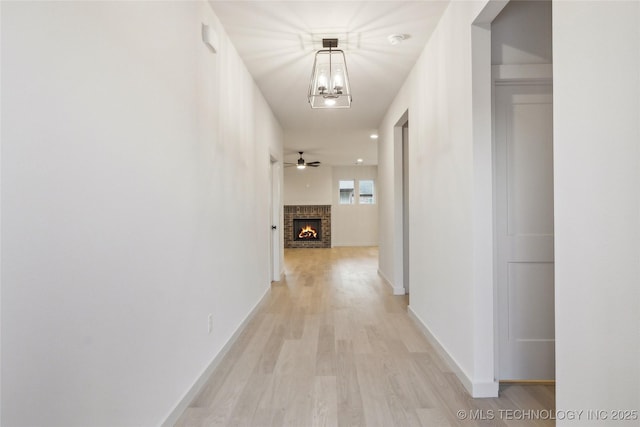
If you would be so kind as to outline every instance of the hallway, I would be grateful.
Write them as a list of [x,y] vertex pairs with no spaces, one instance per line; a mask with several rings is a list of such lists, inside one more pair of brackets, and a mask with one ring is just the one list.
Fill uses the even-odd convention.
[[[503,386],[497,399],[471,399],[460,383],[406,313],[408,297],[392,296],[390,289],[377,274],[378,251],[376,247],[350,248],[343,247],[330,249],[290,249],[285,251],[286,280],[272,285],[271,291],[205,386],[176,424],[181,427],[212,426],[431,426],[467,426],[484,425],[507,426],[552,426],[554,421],[536,419],[534,410],[544,417],[554,409],[555,387],[542,385],[524,386],[515,385]],[[458,413],[477,420],[462,420]]]

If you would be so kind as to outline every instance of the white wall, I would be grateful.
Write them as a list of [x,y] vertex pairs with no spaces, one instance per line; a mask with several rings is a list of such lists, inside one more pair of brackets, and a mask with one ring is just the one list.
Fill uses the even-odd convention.
[[[372,166],[333,166],[332,195],[333,204],[332,209],[332,246],[378,246],[378,217],[377,194],[373,194],[377,204],[358,204],[358,181],[362,179],[374,179],[374,193],[376,193],[377,181],[377,166]],[[356,204],[344,205],[339,204],[339,180],[354,180],[356,187]]]
[[330,166],[322,166],[315,168],[310,167],[300,170],[294,166],[284,168],[284,205],[332,205],[332,188],[331,184],[332,170]]
[[[554,122],[556,277],[557,405],[559,410],[640,409],[640,286],[640,144],[640,3],[632,2],[553,2]],[[394,124],[409,109],[411,216],[411,285],[410,308],[457,366],[463,381],[470,383],[472,390],[488,390],[486,357],[480,337],[492,331],[491,321],[477,322],[485,289],[478,287],[478,247],[476,236],[484,233],[473,210],[478,207],[477,156],[487,157],[486,142],[480,151],[475,133],[481,128],[476,122],[491,109],[475,100],[477,81],[489,78],[471,69],[491,52],[471,52],[475,34],[486,40],[487,28],[470,28],[483,3],[452,2],[407,81],[389,109],[380,127],[379,156],[380,220],[380,270],[391,282],[399,265],[394,260],[397,182],[394,178]],[[607,419],[597,425],[625,424]],[[486,182],[487,158],[481,178]],[[568,420],[558,420],[559,425],[571,424]],[[483,346],[494,346],[490,337]],[[637,425],[637,420],[629,420],[628,425]],[[418,219],[423,223],[419,229],[415,226]]]
[[[282,131],[206,2],[2,2],[2,426],[153,426],[163,422],[269,288],[268,256],[269,218],[269,153],[281,156]],[[219,53],[213,56],[199,39],[203,20],[216,26],[220,39]],[[207,315],[213,313],[213,333],[207,334]]]
[[317,168],[307,168],[303,170],[299,170],[294,167],[285,168],[284,177],[284,205],[332,205],[332,246],[374,246],[378,244],[378,211],[377,202],[373,205],[339,205],[338,179],[375,179],[377,187],[377,166],[321,166]]
[[[611,420],[611,410],[640,410],[640,251],[640,3],[636,1],[622,2],[599,1],[595,2],[553,2],[555,215],[556,297],[556,332],[557,406],[559,410],[607,410],[610,418],[592,425],[638,425],[637,419],[624,422]],[[558,426],[576,424],[566,420],[558,420]]]
[[[445,350],[456,365],[466,387],[478,396],[498,391],[493,379],[492,341],[484,342],[484,348],[478,348],[475,338],[479,335],[493,337],[492,306],[488,306],[488,321],[478,322],[474,268],[474,221],[473,205],[474,169],[472,95],[472,23],[487,2],[452,2],[449,6],[400,92],[390,107],[380,127],[378,177],[380,192],[380,271],[394,287],[402,287],[402,283],[394,283],[402,266],[394,256],[400,235],[397,229],[398,199],[401,195],[394,170],[400,152],[394,144],[394,127],[407,109],[409,113],[410,229],[410,309]],[[491,285],[490,281],[488,287],[490,300]]]

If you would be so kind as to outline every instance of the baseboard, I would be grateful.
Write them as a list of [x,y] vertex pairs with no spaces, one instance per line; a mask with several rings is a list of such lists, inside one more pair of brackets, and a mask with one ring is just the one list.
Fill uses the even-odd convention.
[[337,243],[332,243],[332,247],[376,247],[378,246],[378,242],[350,242],[352,243],[347,242],[347,243],[343,242],[339,242]]
[[472,390],[470,394],[474,398],[494,398],[498,397],[499,391],[499,383],[496,381],[491,381],[489,382],[476,382],[472,384]]
[[[281,270],[277,279],[274,279],[270,282],[279,282],[283,280],[284,278],[285,273],[283,269],[282,272]],[[264,296],[263,297],[264,299]]]
[[262,305],[270,291],[268,287],[263,295],[239,326],[234,333],[186,393],[162,424],[161,427],[173,427],[177,421],[200,391],[229,350],[237,340],[240,335],[246,326],[256,313],[259,307]]
[[471,397],[476,398],[481,398],[498,397],[499,385],[498,381],[482,382],[475,382],[469,377],[455,360],[446,350],[420,317],[416,314],[410,305],[407,310],[410,317],[418,326],[429,342],[434,348],[439,355],[443,358],[445,362],[460,381]]
[[507,385],[555,385],[557,381],[553,380],[501,380],[499,382],[502,386],[503,384]]
[[392,289],[393,295],[405,295],[405,291],[404,287],[398,287],[394,286],[390,280],[378,269],[377,272],[379,276],[383,279],[388,286]]

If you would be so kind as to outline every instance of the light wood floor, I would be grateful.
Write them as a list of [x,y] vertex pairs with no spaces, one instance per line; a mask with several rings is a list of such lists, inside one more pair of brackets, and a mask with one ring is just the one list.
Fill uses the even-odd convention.
[[[510,385],[501,387],[499,399],[471,399],[455,376],[436,353],[406,313],[408,297],[392,295],[391,290],[377,274],[377,248],[335,248],[330,249],[290,249],[285,252],[286,281],[272,284],[271,292],[198,396],[175,425],[180,427],[213,426],[465,426],[553,426],[555,421],[534,419],[544,417],[545,412],[520,412],[516,410],[554,410],[555,387],[546,385]],[[458,411],[481,420],[459,419]]]

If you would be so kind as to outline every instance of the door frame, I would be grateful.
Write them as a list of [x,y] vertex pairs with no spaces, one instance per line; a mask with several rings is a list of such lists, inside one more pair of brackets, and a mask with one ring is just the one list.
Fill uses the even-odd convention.
[[472,248],[473,258],[473,320],[474,376],[467,388],[472,397],[498,397],[499,385],[496,379],[496,362],[495,358],[496,330],[495,271],[493,251],[494,247],[493,214],[493,199],[492,108],[491,28],[491,24],[508,2],[504,0],[490,0],[471,25],[472,75],[472,100],[473,178],[472,182],[473,240]]
[[[269,225],[270,228],[269,233],[269,280],[277,282],[282,279],[283,267],[283,234],[282,195],[282,171],[281,162],[273,155],[269,155],[269,216],[270,220]],[[273,226],[277,227],[274,230]]]
[[394,267],[393,295],[404,295],[409,292],[405,287],[405,276],[409,275],[410,263],[405,266],[405,257],[410,255],[405,253],[405,242],[406,238],[405,234],[404,201],[404,186],[405,174],[403,149],[404,143],[403,134],[409,119],[409,112],[407,109],[397,121],[393,129],[394,186],[393,190],[394,198],[394,222],[393,226],[396,239],[394,243]]
[[402,172],[403,176],[402,183],[402,218],[403,232],[402,236],[403,242],[403,286],[405,290],[405,294],[410,295],[410,205],[410,190],[409,179],[410,175],[409,136],[409,123],[408,118],[402,126]]

